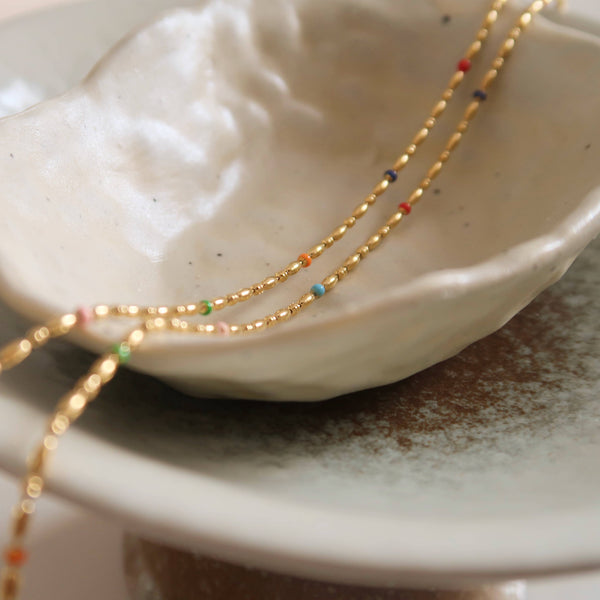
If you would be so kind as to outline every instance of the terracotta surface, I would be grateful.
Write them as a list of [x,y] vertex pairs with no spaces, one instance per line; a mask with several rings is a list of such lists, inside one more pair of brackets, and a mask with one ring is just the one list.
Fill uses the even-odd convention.
[[125,569],[132,600],[239,600],[440,600],[524,600],[525,586],[520,584],[492,585],[461,591],[424,590],[394,590],[383,588],[369,588],[330,584],[274,574],[264,571],[237,566],[184,552],[128,536],[125,540]]

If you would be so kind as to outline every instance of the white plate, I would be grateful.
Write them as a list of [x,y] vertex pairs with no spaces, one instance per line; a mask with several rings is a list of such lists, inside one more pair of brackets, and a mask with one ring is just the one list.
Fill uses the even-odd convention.
[[[227,559],[308,576],[362,583],[435,584],[596,567],[600,566],[600,480],[597,469],[600,446],[599,336],[597,332],[600,246],[590,247],[562,282],[550,290],[505,329],[453,359],[403,383],[319,405],[271,405],[191,400],[146,377],[124,372],[64,442],[53,464],[50,487],[59,493],[114,517],[132,530]],[[38,354],[19,370],[5,374],[0,382],[0,463],[13,472],[18,472],[51,407],[92,357],[62,342]],[[0,45],[11,36],[38,37],[41,45],[57,38],[51,25],[57,14],[50,12],[5,26]],[[92,37],[96,4],[60,10],[72,30]],[[44,53],[29,56],[28,84],[43,91],[49,87]],[[25,324],[4,308],[0,338],[5,342],[23,330]],[[39,78],[35,78],[34,60],[39,60]]]

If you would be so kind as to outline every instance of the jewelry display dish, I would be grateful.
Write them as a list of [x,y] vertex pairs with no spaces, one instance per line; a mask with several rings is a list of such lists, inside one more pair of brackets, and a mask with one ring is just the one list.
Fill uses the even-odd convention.
[[[132,531],[227,560],[313,578],[374,585],[443,585],[600,567],[600,482],[596,474],[600,446],[599,333],[600,244],[593,241],[563,280],[540,296],[503,329],[447,361],[399,383],[322,403],[267,403],[189,398],[149,377],[127,371],[120,374],[60,445],[49,473],[49,489],[114,518]],[[444,302],[463,302],[456,319],[482,302],[498,317],[497,303],[504,299],[503,319],[471,322],[480,338],[562,273],[596,231],[598,218],[594,173],[600,147],[591,109],[599,105],[591,82],[598,71],[598,39],[589,21],[583,34],[551,14],[555,22],[540,19],[469,134],[469,141],[416,217],[382,253],[394,257],[394,276]],[[83,280],[74,258],[89,261],[90,242],[65,237],[54,212],[45,212],[42,230],[34,201],[24,167],[17,162],[41,158],[14,151],[27,145],[14,134],[1,161],[7,180],[0,184],[7,203],[0,250],[4,295],[25,317],[38,318],[88,301],[112,301],[147,301],[109,272],[129,267],[157,303],[164,281],[182,272],[142,260],[128,264],[124,253],[98,272],[91,267]],[[0,27],[0,104],[12,111],[70,88],[119,36],[169,3],[102,0],[40,13]],[[87,352],[63,341],[35,353],[28,362],[0,379],[0,466],[18,474],[52,407],[93,359]],[[375,327],[383,300],[374,308],[355,299],[378,274],[391,278],[390,268],[373,256],[353,274],[357,287],[328,296],[347,323],[359,324],[364,318]],[[437,32],[460,55],[459,43],[475,22],[475,2],[426,5],[423,31]],[[225,237],[197,240],[189,284],[193,293],[201,270],[211,253],[233,260],[215,265],[220,290],[234,270],[254,275],[244,253]],[[224,394],[290,399],[307,390],[308,380],[283,382],[263,368],[230,390],[207,383],[208,389]],[[320,327],[322,337],[338,331],[321,304],[307,325],[291,323],[264,336],[282,351],[288,342],[302,349]],[[199,342],[166,338],[149,345],[136,367],[152,371],[161,356],[205,356]],[[543,235],[476,259],[468,253],[507,227],[515,234],[527,232],[534,209]],[[259,338],[210,340],[234,372],[240,368],[239,352],[256,368]],[[345,207],[349,183],[332,161],[331,177],[318,180],[323,199],[335,199],[336,211],[322,201],[324,222]],[[449,52],[430,45],[428,76],[411,55],[412,87],[437,94],[433,81],[447,73],[438,64]],[[381,95],[386,128],[376,129],[385,149],[389,126],[401,140],[410,132],[404,113],[418,126],[420,108],[407,91],[408,109],[390,115]],[[26,330],[26,321],[3,304],[0,308],[0,342],[7,342]],[[47,105],[0,123],[3,133],[45,113]],[[16,228],[15,220],[32,225],[8,252],[4,237]],[[315,399],[345,388],[334,378],[302,399]],[[65,244],[65,257],[48,255],[42,248],[59,237]],[[100,328],[84,344],[99,348],[114,332]],[[527,108],[531,119],[515,135],[513,120]],[[461,257],[463,261],[429,273],[433,258],[451,261]],[[438,341],[454,332],[436,320]],[[363,369],[369,372],[379,355],[364,355]],[[43,199],[57,211],[69,197]],[[293,181],[278,180],[282,193],[297,190]],[[485,225],[492,205],[495,229],[473,230]],[[413,298],[424,311],[430,300],[423,293]],[[71,139],[46,141],[58,152]],[[386,161],[371,157],[375,177]],[[101,223],[98,231],[85,230],[88,238],[107,234]],[[444,246],[453,226],[455,246]],[[404,346],[398,329],[394,353]],[[295,234],[290,251],[305,240]],[[359,180],[366,171],[355,158]],[[70,218],[87,218],[80,207]],[[586,71],[572,90],[578,69]],[[369,186],[372,177],[352,183]],[[156,372],[170,382],[173,373]],[[491,145],[493,157],[481,157]],[[276,212],[285,223],[286,210]],[[555,129],[565,119],[569,127]]]
[[[132,2],[113,24],[106,19],[84,44],[95,50],[135,22],[151,21],[117,45],[79,86],[1,123],[0,184],[4,217],[0,226],[1,296],[16,310],[35,322],[83,306],[100,303],[165,304],[196,302],[261,281],[318,242],[352,213],[422,121],[450,73],[481,17],[481,2],[449,3],[452,21],[444,25],[445,7],[435,2],[340,1],[312,1],[240,2],[210,2],[157,15],[156,11],[186,2]],[[498,328],[562,274],[600,229],[597,163],[600,132],[591,126],[598,113],[595,73],[600,72],[600,49],[596,37],[541,17],[467,133],[467,139],[410,218],[336,290],[284,326],[254,335],[218,337],[162,335],[149,340],[132,358],[131,367],[156,376],[191,394],[277,400],[317,400],[396,381],[446,358]],[[470,74],[474,84],[460,88],[439,125],[391,191],[339,242],[308,269],[258,299],[226,312],[233,323],[258,318],[298,298],[364,241],[410,191],[446,139],[504,30],[495,32]],[[129,325],[102,323],[73,333],[72,340],[95,352],[108,348]],[[112,3],[90,9],[106,16],[112,10]],[[506,8],[508,23],[517,13],[513,5]],[[70,73],[62,88],[75,85]]]

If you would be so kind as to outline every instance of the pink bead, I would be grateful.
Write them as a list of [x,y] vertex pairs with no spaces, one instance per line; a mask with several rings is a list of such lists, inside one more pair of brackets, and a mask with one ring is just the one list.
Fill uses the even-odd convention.
[[79,307],[76,312],[77,321],[80,326],[84,326],[90,323],[94,318],[94,314],[92,309],[88,307]]
[[230,328],[228,324],[222,321],[220,321],[215,324],[218,333],[225,336],[229,335],[230,331]]

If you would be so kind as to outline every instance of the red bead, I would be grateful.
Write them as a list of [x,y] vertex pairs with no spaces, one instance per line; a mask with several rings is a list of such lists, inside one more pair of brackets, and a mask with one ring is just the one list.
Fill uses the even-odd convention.
[[470,70],[471,66],[471,62],[468,58],[464,58],[459,61],[458,66],[458,70],[464,72],[466,72]]
[[26,552],[20,548],[11,548],[6,550],[4,555],[7,565],[14,567],[19,567],[26,563],[28,557]]
[[410,204],[406,202],[399,204],[399,208],[401,212],[402,212],[406,215],[409,215],[411,212],[412,208]]

